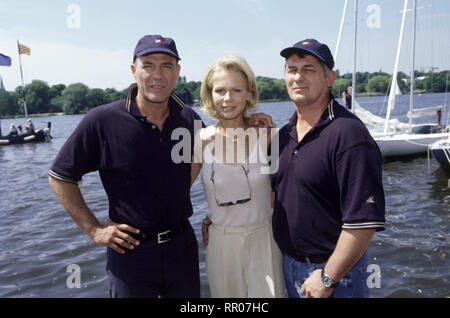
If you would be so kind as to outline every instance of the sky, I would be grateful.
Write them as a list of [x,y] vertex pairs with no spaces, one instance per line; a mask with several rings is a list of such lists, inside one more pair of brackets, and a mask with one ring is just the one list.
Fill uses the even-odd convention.
[[[225,55],[236,54],[245,58],[257,76],[283,78],[284,61],[279,54],[281,50],[307,38],[313,38],[328,44],[334,55],[345,0],[169,0],[139,0],[129,1],[107,0],[0,0],[0,52],[12,58],[12,67],[0,66],[0,74],[7,90],[13,90],[21,84],[17,41],[31,48],[31,56],[21,55],[25,85],[35,79],[46,81],[49,85],[81,82],[92,88],[113,88],[121,90],[133,83],[130,66],[135,45],[140,38],[147,34],[158,34],[175,39],[181,59],[181,75],[186,76],[187,81],[201,81],[209,65],[216,59]],[[403,0],[358,0],[357,71],[383,71],[392,74],[400,29]],[[450,70],[450,0],[417,0],[417,26],[416,69],[438,67],[438,71]],[[349,0],[340,51],[336,59],[336,67],[342,75],[353,70],[354,0]],[[412,45],[412,12],[408,12],[400,61],[400,69],[409,75],[411,67]],[[409,0],[409,8],[413,8],[413,1]]]

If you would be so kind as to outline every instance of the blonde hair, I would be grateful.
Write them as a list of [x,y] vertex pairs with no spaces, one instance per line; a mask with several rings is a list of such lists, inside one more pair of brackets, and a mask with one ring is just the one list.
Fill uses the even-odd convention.
[[258,98],[258,93],[256,85],[256,79],[254,74],[247,62],[241,57],[232,55],[219,58],[208,68],[201,85],[201,97],[203,105],[202,110],[214,119],[218,119],[215,108],[212,96],[213,83],[215,74],[223,70],[240,72],[245,78],[247,84],[247,88],[250,93],[250,97],[246,102],[244,117],[247,116],[247,111],[252,111],[256,109],[256,105]]

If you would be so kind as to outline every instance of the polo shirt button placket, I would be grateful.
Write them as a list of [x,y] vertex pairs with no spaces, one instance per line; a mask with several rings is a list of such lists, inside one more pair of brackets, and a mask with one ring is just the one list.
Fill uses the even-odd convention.
[[[152,124],[151,127],[153,130],[156,130],[157,128],[158,127],[154,124]],[[163,139],[161,138],[159,139],[160,143],[163,143]]]

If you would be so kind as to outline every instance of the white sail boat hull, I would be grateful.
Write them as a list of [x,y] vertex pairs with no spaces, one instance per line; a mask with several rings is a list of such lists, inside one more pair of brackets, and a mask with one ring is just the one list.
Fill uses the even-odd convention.
[[449,138],[440,140],[430,145],[430,151],[432,155],[440,164],[444,169],[450,169],[450,134],[447,134]]
[[[410,92],[410,118],[408,131],[404,131],[398,134],[389,134],[390,118],[390,114],[395,105],[395,96],[399,89],[397,81],[397,77],[400,54],[405,23],[406,13],[407,12],[408,0],[404,0],[404,4],[402,20],[393,75],[390,91],[384,131],[384,136],[373,136],[378,145],[384,157],[397,156],[405,156],[418,154],[427,152],[429,145],[446,137],[447,133],[431,131],[431,133],[426,133],[423,131],[420,133],[414,133],[414,129],[421,125],[412,125],[412,117],[418,115],[431,115],[437,108],[421,110],[414,112],[413,108],[414,86],[415,45],[416,31],[416,12],[417,0],[414,0],[414,18],[413,43],[412,48],[413,52],[412,57],[411,85]],[[405,128],[403,124],[401,129]]]
[[[386,117],[382,118],[373,114],[359,105],[353,94],[352,99],[352,110],[364,123],[381,150],[383,157],[404,156],[427,153],[429,145],[447,136],[447,133],[440,133],[440,127],[436,125],[425,124],[413,125],[411,118],[431,115],[439,109],[442,113],[444,106],[435,107],[413,111],[414,77],[414,68],[416,21],[416,0],[414,0],[414,36],[410,95],[410,121],[408,124],[400,122],[399,120],[390,118],[391,112],[394,108],[397,96],[402,94],[397,79],[403,35],[405,24],[408,5],[408,0],[404,0],[401,25],[394,68],[389,95]],[[346,1],[343,14],[336,52],[336,58],[338,50],[348,1]],[[357,35],[357,1],[355,0],[355,27],[354,48],[356,48]],[[354,52],[353,62],[354,62],[352,82],[353,92],[356,78],[356,55]],[[420,129],[420,126],[430,126],[429,131]]]
[[426,153],[428,149],[429,145],[448,136],[448,133],[433,133],[431,134],[403,134],[380,136],[374,136],[375,141],[376,141],[381,151],[383,157],[413,155],[417,154]]

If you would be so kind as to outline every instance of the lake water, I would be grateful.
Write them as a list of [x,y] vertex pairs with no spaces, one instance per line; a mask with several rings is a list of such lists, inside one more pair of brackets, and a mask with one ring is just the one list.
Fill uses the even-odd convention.
[[[2,243],[0,247],[0,297],[108,297],[108,282],[105,270],[105,248],[96,246],[74,223],[59,203],[48,185],[47,172],[58,151],[84,115],[34,118],[36,128],[44,127],[51,120],[54,139],[50,142],[0,147],[0,239]],[[371,289],[371,297],[450,297],[449,244],[449,223],[450,201],[449,174],[441,169],[436,162],[424,156],[397,161],[383,163],[383,180],[386,197],[386,230],[376,233],[369,247],[371,263],[377,265],[381,272],[380,285]],[[201,243],[200,224],[208,210],[199,177],[193,186],[191,196],[195,211],[191,219],[199,241],[202,297],[209,297],[205,265],[205,250]],[[107,217],[107,200],[97,172],[84,176],[81,188],[88,205],[101,221]],[[260,104],[259,110],[272,116],[278,127],[285,125],[295,108],[291,102]],[[385,97],[365,97],[358,99],[359,103],[376,114],[384,114],[386,109],[379,111]],[[81,270],[81,288],[68,288],[66,282],[70,274],[67,270],[70,264],[77,264]],[[416,101],[425,107],[444,103],[445,94],[431,94],[416,97]],[[401,96],[392,116],[405,121],[409,100],[409,96]],[[2,120],[3,132],[7,129],[11,122],[25,126],[25,119]],[[212,122],[202,115],[206,123]],[[428,120],[435,122],[435,117]]]

